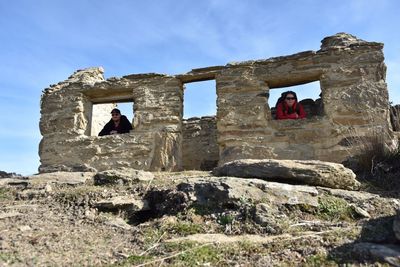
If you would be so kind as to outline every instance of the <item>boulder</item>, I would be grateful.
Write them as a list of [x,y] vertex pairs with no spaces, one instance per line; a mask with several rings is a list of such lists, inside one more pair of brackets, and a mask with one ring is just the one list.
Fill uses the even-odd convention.
[[149,181],[153,179],[154,175],[150,172],[143,171],[130,168],[117,168],[119,169],[108,170],[99,172],[95,175],[94,180],[95,185],[113,184],[117,184],[130,185],[142,181]]
[[363,260],[369,260],[374,261],[385,262],[393,266],[400,266],[400,246],[396,245],[388,244],[383,244],[369,243],[366,242],[362,243],[358,243],[354,245],[353,252],[358,259]]
[[220,178],[198,178],[190,179],[177,185],[178,191],[182,191],[187,194],[189,200],[201,205],[207,205],[212,203],[220,205],[226,203],[242,202],[247,200],[251,202],[263,202],[267,201],[273,204],[282,204],[293,205],[304,204],[316,207],[318,204],[318,192],[315,187],[296,185],[283,184],[274,182],[269,182],[257,179],[244,179],[228,177],[222,177]]
[[13,172],[9,173],[4,171],[0,171],[0,178],[10,178],[17,177],[21,177],[21,175],[19,174],[17,174]]
[[214,169],[212,173],[217,176],[230,176],[246,178],[259,178],[265,180],[281,181],[285,182],[298,183],[333,188],[337,188],[350,190],[359,189],[360,183],[355,179],[356,175],[350,169],[346,168],[341,164],[314,160],[286,160],[266,159],[262,160],[246,159],[229,162]]
[[136,199],[131,196],[117,196],[110,199],[102,200],[99,201],[94,205],[98,208],[102,210],[114,210],[123,209],[131,211],[137,211],[148,210],[149,208],[148,204],[146,200],[142,200]]
[[132,228],[132,226],[127,223],[124,219],[120,218],[113,218],[115,219],[110,219],[106,221],[105,220],[105,224],[111,226],[111,227],[126,230],[131,230]]

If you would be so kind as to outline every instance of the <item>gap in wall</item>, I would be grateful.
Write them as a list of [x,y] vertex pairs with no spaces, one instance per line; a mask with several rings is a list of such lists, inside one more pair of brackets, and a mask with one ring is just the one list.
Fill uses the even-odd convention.
[[271,110],[272,118],[275,118],[275,109],[276,103],[279,98],[283,92],[289,91],[293,91],[296,93],[298,101],[302,103],[307,114],[307,118],[315,116],[323,116],[323,111],[321,95],[321,89],[319,81],[314,81],[309,83],[279,88],[270,88],[269,93],[268,104]]
[[215,80],[207,80],[209,81],[194,82],[185,84],[184,97],[183,105],[184,107],[183,116],[185,119],[193,117],[212,116],[216,116],[216,103],[217,99],[216,90],[216,85]]
[[114,102],[116,103],[111,103],[93,104],[92,111],[91,123],[91,127],[90,136],[98,136],[98,133],[102,130],[105,125],[111,118],[111,111],[114,107],[120,109],[122,115],[125,115],[132,124],[134,116],[133,104],[135,103],[132,102]]

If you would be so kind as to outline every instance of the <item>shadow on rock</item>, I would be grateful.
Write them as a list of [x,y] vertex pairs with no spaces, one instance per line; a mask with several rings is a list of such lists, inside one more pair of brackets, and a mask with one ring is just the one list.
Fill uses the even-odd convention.
[[175,215],[180,212],[186,209],[189,204],[189,200],[186,194],[183,192],[178,191],[174,189],[168,189],[164,190],[149,191],[143,198],[148,202],[148,208],[149,209],[132,213],[129,217],[129,224],[137,224],[145,222],[152,219],[159,218],[165,215]]
[[340,264],[347,264],[364,262],[365,263],[372,263],[376,262],[387,263],[396,266],[400,266],[400,247],[399,242],[396,238],[393,226],[395,216],[388,216],[366,221],[364,224],[358,239],[351,243],[344,244],[329,251],[329,257],[331,258]]

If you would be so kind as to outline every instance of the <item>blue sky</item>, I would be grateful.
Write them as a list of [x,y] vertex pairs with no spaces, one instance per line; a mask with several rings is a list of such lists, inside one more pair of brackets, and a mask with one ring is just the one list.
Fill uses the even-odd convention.
[[[126,0],[15,0],[11,1],[1,0],[0,5],[0,29],[1,34],[0,51],[0,109],[2,120],[0,131],[0,170],[20,173],[26,175],[36,173],[39,165],[38,148],[41,137],[38,125],[40,116],[40,97],[43,89],[66,78],[78,69],[94,66],[104,66],[106,78],[136,73],[154,72],[172,74],[184,73],[194,68],[225,64],[229,62],[253,59],[263,59],[276,56],[287,55],[307,50],[318,50],[322,38],[340,32],[347,32],[365,40],[385,43],[385,61],[388,67],[387,78],[390,100],[395,103],[400,103],[400,49],[399,18],[400,0],[333,0],[329,1],[311,0],[205,0],[201,1],[177,0],[142,1]],[[209,82],[202,84],[189,84],[185,97],[185,117],[204,115],[215,113],[215,84]]]

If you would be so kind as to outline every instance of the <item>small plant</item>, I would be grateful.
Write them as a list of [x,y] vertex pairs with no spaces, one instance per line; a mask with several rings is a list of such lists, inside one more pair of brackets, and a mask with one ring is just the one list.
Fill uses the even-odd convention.
[[234,220],[234,216],[233,216],[229,214],[222,214],[218,217],[217,222],[220,224],[225,226],[226,225],[232,224]]
[[123,265],[127,264],[131,265],[132,264],[136,265],[138,264],[142,264],[153,259],[153,256],[145,255],[132,255],[127,258],[126,259],[123,263]]
[[219,248],[214,245],[210,244],[205,244],[201,245],[194,242],[183,242],[179,243],[172,243],[166,244],[165,249],[167,251],[175,252],[180,251],[174,255],[177,255],[168,259],[168,264],[175,266],[215,266],[219,261],[223,259],[224,255],[224,250]]
[[329,258],[325,253],[317,253],[317,254],[310,256],[305,259],[305,266],[313,266],[317,267],[322,266],[337,266],[337,263]]
[[168,232],[182,236],[190,235],[204,232],[203,228],[201,225],[189,222],[179,221],[178,222],[170,224],[163,226],[163,230]]
[[12,193],[8,190],[5,188],[0,188],[0,201],[8,200],[12,199]]
[[4,266],[12,265],[13,264],[22,262],[22,261],[18,256],[18,255],[6,252],[0,252],[0,264],[2,267],[4,263]]
[[332,220],[330,221],[341,220],[350,220],[355,218],[353,209],[348,205],[348,203],[344,200],[336,197],[330,196],[324,196],[319,198],[319,204],[317,210],[316,215],[326,220]]

